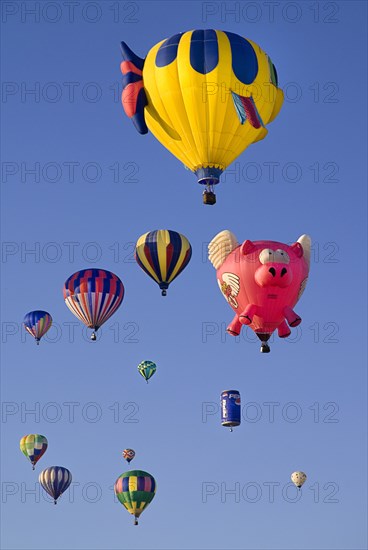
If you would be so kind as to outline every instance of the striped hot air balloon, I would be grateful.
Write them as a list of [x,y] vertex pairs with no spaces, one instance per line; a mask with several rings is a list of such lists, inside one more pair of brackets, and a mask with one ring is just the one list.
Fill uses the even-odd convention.
[[48,446],[48,442],[46,437],[42,435],[38,434],[30,434],[22,437],[20,441],[20,449],[25,456],[29,459],[32,465],[32,469],[34,470],[36,464],[46,451]]
[[138,519],[141,514],[153,499],[156,491],[156,483],[154,477],[150,474],[144,471],[138,470],[133,470],[123,473],[116,481],[114,487],[115,493],[120,503],[124,505],[128,512],[134,516],[134,525],[138,525]]
[[66,468],[59,466],[52,466],[42,471],[39,476],[39,482],[44,490],[54,499],[54,504],[56,504],[59,497],[67,490],[71,483],[72,479],[72,475],[70,471]]
[[122,453],[123,458],[128,462],[128,464],[132,461],[135,456],[135,451],[132,449],[124,449]]
[[96,341],[96,332],[104,322],[105,322],[112,316],[122,303],[124,295],[124,287],[122,281],[114,273],[101,269],[92,268],[79,271],[70,276],[65,283],[63,291],[65,302],[68,307],[76,317],[80,319],[88,328],[94,329],[91,339]]
[[52,319],[51,315],[47,312],[42,310],[37,310],[29,312],[25,316],[23,321],[26,331],[31,334],[35,339],[38,346],[41,339],[46,333],[50,328],[52,324]]
[[153,375],[156,371],[157,367],[155,363],[151,361],[147,360],[141,362],[138,366],[138,370],[141,375],[146,381],[148,384],[148,381]]
[[192,253],[191,245],[185,236],[177,232],[170,230],[154,230],[143,235],[139,238],[136,244],[135,257],[138,264],[159,286],[162,291],[162,295],[165,296],[170,283],[181,273],[190,261]]

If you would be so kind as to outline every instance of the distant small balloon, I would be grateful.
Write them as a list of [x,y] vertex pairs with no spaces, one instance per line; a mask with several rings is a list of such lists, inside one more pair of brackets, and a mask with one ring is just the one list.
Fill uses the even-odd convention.
[[135,451],[132,449],[124,449],[122,453],[123,458],[128,462],[128,464],[132,461],[135,456]]
[[153,375],[156,371],[157,367],[155,363],[151,361],[146,360],[141,362],[138,366],[138,370],[141,375],[146,381],[148,384],[148,381]]
[[123,473],[116,481],[114,487],[114,491],[120,503],[124,505],[128,512],[134,516],[134,525],[138,525],[138,519],[141,514],[153,499],[156,491],[156,482],[153,476],[147,472],[139,470],[134,470]]
[[291,474],[291,481],[295,484],[298,489],[300,489],[305,482],[307,478],[306,474],[304,472],[300,471],[296,471]]
[[66,305],[74,315],[88,327],[95,330],[90,337],[92,341],[96,341],[96,336],[95,332],[113,315],[122,303],[124,296],[124,285],[118,276],[113,273],[103,269],[92,268],[79,271],[70,276],[64,284],[63,293]]
[[48,446],[48,442],[46,437],[42,435],[38,434],[29,434],[21,438],[20,443],[20,449],[25,456],[29,459],[32,465],[32,469],[34,470],[36,464],[46,451]]
[[23,321],[26,331],[31,334],[35,339],[38,346],[41,339],[47,332],[50,328],[52,324],[52,319],[51,315],[47,312],[42,310],[37,310],[29,312],[25,316]]
[[72,476],[71,472],[67,469],[63,467],[59,466],[54,466],[46,469],[41,472],[39,476],[39,482],[44,490],[54,499],[54,504],[56,504],[59,497],[67,490],[70,485],[72,480]]
[[240,393],[236,390],[226,390],[221,393],[221,420],[222,426],[229,427],[232,432],[234,427],[239,426],[241,422],[241,402]]

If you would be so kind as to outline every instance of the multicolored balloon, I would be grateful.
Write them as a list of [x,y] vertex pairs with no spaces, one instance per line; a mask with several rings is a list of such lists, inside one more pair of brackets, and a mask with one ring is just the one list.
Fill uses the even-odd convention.
[[116,274],[102,269],[91,268],[76,272],[67,279],[64,286],[63,293],[66,305],[72,312],[77,317],[89,328],[94,329],[91,339],[96,341],[96,336],[95,332],[113,315],[122,303],[124,295],[124,287],[122,282]]
[[67,490],[70,485],[72,480],[72,476],[71,472],[67,469],[63,467],[59,466],[52,466],[42,471],[39,476],[39,482],[44,490],[54,499],[54,504],[57,505],[57,499]]
[[157,367],[155,363],[151,361],[147,360],[141,362],[138,366],[138,370],[141,375],[146,381],[148,384],[148,381],[153,375],[156,371]]
[[305,482],[307,478],[306,474],[304,472],[300,471],[296,471],[291,474],[291,480],[296,486],[299,490]]
[[141,514],[147,507],[154,497],[156,492],[156,483],[154,477],[150,474],[144,471],[138,470],[134,470],[123,473],[116,481],[114,487],[115,494],[120,502],[126,508],[128,512],[134,516],[134,525],[138,525],[138,519]]
[[135,451],[132,449],[124,449],[122,453],[123,458],[128,462],[128,464],[134,459],[135,455]]
[[36,464],[46,451],[48,446],[48,442],[46,437],[42,435],[38,434],[30,434],[22,437],[20,441],[20,449],[25,456],[29,459],[32,465],[32,469],[34,470]]
[[121,65],[123,80],[122,103],[126,114],[133,122],[139,133],[144,134],[150,130],[159,142],[163,145],[189,169],[196,174],[199,183],[206,186],[204,197],[205,204],[215,204],[214,185],[218,184],[221,173],[252,143],[262,140],[268,132],[265,126],[276,118],[283,103],[283,92],[278,86],[277,71],[270,58],[257,44],[234,33],[209,29],[183,32],[161,41],[152,48],[145,59],[138,57],[123,41],[121,45],[123,61]]
[[226,330],[233,335],[239,335],[243,325],[250,326],[262,343],[261,352],[266,353],[271,351],[267,342],[276,328],[280,338],[288,337],[291,333],[290,327],[297,327],[302,320],[293,309],[303,293],[306,286],[309,273],[311,241],[310,236],[304,235],[291,245],[273,241],[245,241],[240,246],[235,236],[230,231],[226,230],[215,236],[209,245],[209,259],[217,271],[217,282],[224,297],[235,312],[235,317]]
[[190,261],[192,253],[191,245],[185,236],[172,230],[154,230],[143,235],[139,238],[136,244],[135,257],[138,264],[159,286],[162,291],[162,296],[166,296],[169,285],[184,269]]
[[47,312],[42,310],[37,310],[29,312],[25,316],[23,322],[26,330],[30,334],[35,338],[37,345],[39,345],[40,340],[46,333],[50,328],[52,324],[52,319],[51,315]]

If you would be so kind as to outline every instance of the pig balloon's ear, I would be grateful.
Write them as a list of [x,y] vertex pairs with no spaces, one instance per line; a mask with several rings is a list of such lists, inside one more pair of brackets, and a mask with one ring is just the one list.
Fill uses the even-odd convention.
[[310,267],[310,263],[311,243],[311,238],[307,235],[305,234],[300,237],[299,238],[297,242],[298,243],[302,246],[304,254],[304,257],[308,265],[308,269]]
[[215,269],[218,269],[224,262],[227,256],[235,249],[239,246],[239,244],[235,236],[232,232],[228,230],[224,230],[216,235],[208,245],[208,257]]
[[249,240],[246,240],[241,246],[241,247],[240,251],[242,255],[247,255],[253,252],[255,249],[256,248],[253,242]]
[[296,242],[291,245],[291,248],[294,252],[298,258],[300,258],[302,257],[304,253],[302,245],[298,242]]

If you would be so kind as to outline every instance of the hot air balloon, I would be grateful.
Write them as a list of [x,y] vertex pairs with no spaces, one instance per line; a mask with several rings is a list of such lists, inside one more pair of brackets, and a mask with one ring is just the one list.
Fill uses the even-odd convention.
[[40,310],[36,310],[30,312],[25,315],[23,322],[26,330],[30,334],[35,338],[37,344],[38,346],[41,339],[46,333],[50,328],[52,324],[52,317],[48,312]]
[[153,375],[156,371],[157,367],[155,363],[151,361],[147,360],[141,362],[138,366],[138,370],[139,372],[146,381],[148,384],[148,381]]
[[29,434],[21,438],[20,443],[20,449],[25,456],[29,459],[32,465],[32,469],[34,470],[36,464],[46,451],[48,446],[48,442],[46,437],[42,435],[38,434]]
[[166,296],[169,284],[181,273],[190,261],[192,253],[191,245],[185,236],[172,230],[154,230],[143,235],[139,238],[136,244],[135,257],[138,264],[159,286],[162,292],[162,296]]
[[226,330],[233,335],[239,335],[243,325],[250,326],[262,343],[261,352],[266,353],[271,350],[267,342],[272,334],[277,328],[279,337],[284,338],[291,334],[290,328],[300,325],[301,319],[293,309],[305,289],[309,272],[311,240],[306,234],[290,245],[272,241],[245,241],[240,246],[235,236],[230,231],[226,230],[218,234],[209,244],[209,259],[217,271],[217,282],[224,297],[235,312],[235,317]]
[[239,426],[241,422],[241,402],[240,393],[236,390],[226,390],[221,393],[221,422],[223,427],[229,427],[231,432],[233,431],[233,427]]
[[299,490],[305,482],[307,478],[306,474],[304,472],[300,471],[296,471],[291,474],[291,480],[296,486]]
[[54,504],[57,505],[57,499],[67,490],[70,485],[72,480],[72,476],[71,472],[67,469],[63,467],[59,466],[52,466],[42,471],[39,476],[39,482],[44,490],[54,499]]
[[152,48],[145,59],[138,57],[123,41],[121,45],[123,61],[121,67],[123,78],[122,103],[126,114],[133,122],[139,133],[144,134],[150,130],[161,143],[190,170],[196,174],[199,183],[205,185],[204,204],[216,203],[213,186],[219,183],[220,174],[252,143],[262,140],[268,132],[265,126],[276,118],[283,103],[283,92],[279,89],[276,69],[268,55],[255,43],[231,32],[207,29],[183,32],[161,41]]
[[153,499],[156,491],[156,482],[152,475],[144,471],[138,470],[133,470],[124,473],[117,479],[114,486],[114,490],[117,497],[121,504],[123,504],[130,514],[134,515],[134,525],[138,525],[138,519],[141,514]]
[[91,336],[91,340],[96,340],[96,332],[104,322],[105,322],[112,316],[122,303],[124,295],[124,287],[122,281],[114,273],[101,269],[92,268],[79,271],[70,276],[65,283],[63,291],[65,302],[68,307],[76,317],[80,319],[88,328],[95,329]]
[[132,449],[124,449],[122,453],[123,458],[128,462],[128,464],[132,461],[135,456],[135,451]]

